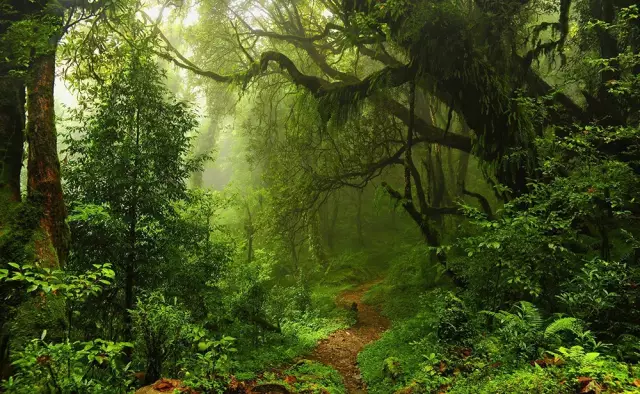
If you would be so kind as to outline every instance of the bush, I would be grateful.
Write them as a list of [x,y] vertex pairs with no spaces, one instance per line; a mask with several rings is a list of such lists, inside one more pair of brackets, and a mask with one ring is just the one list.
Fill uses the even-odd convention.
[[132,376],[129,372],[129,365],[124,362],[124,349],[133,346],[129,343],[117,343],[99,339],[89,342],[69,342],[57,343],[45,341],[46,330],[40,339],[34,339],[22,350],[15,354],[13,364],[17,370],[15,375],[3,383],[3,388],[9,393],[15,393],[54,392],[63,394],[74,393],[103,393],[108,394],[125,393],[130,389],[132,382]]
[[136,352],[139,358],[145,363],[145,383],[151,383],[160,378],[163,373],[174,373],[178,371],[169,371],[169,366],[175,366],[185,350],[190,348],[188,338],[188,327],[190,323],[190,316],[188,312],[180,308],[176,303],[172,304],[167,303],[162,295],[156,292],[143,299],[139,299],[135,310],[130,311],[134,325],[134,330],[136,337]]
[[181,376],[183,376],[183,382],[186,386],[204,393],[217,393],[225,390],[232,363],[230,357],[231,353],[237,350],[233,348],[234,338],[225,336],[218,340],[209,340],[205,338],[206,332],[202,329],[197,331],[201,334],[193,337],[194,342],[197,341],[197,350],[187,355],[177,363],[181,366]]

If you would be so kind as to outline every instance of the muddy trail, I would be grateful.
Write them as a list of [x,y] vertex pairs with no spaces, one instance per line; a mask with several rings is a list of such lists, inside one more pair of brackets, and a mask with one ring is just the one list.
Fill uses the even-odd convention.
[[379,339],[382,333],[389,328],[390,324],[389,320],[383,316],[373,307],[361,302],[362,298],[367,291],[381,281],[376,281],[363,284],[353,290],[346,291],[337,297],[336,302],[339,307],[351,308],[354,302],[357,306],[357,323],[351,327],[337,331],[319,343],[314,351],[308,358],[332,367],[338,371],[343,377],[347,393],[366,393],[366,389],[357,364],[357,357],[361,350],[369,343]]

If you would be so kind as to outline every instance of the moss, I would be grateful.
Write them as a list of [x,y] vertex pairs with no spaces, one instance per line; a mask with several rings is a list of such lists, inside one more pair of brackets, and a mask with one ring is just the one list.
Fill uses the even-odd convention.
[[[13,282],[0,287],[0,297],[3,301],[0,305],[0,321],[5,322],[12,321],[8,328],[11,339],[11,349],[20,348],[27,341],[40,335],[45,328],[49,331],[48,336],[62,338],[65,326],[65,301],[60,297],[42,295],[35,297],[29,297],[22,283]],[[26,202],[11,202],[0,204],[0,268],[5,268],[10,261],[20,264],[33,262],[37,248],[46,248],[56,253],[39,226],[40,210]],[[0,196],[0,201],[6,202],[11,201]]]
[[40,211],[32,205],[28,203],[10,203],[1,205],[5,205],[0,210],[0,266],[10,262],[16,262],[20,263],[32,260],[34,255],[34,250],[33,246],[34,236],[39,223]]
[[53,340],[62,340],[65,335],[65,331],[67,326],[65,318],[66,305],[64,297],[43,294],[29,299],[18,306],[15,310],[15,315],[10,325],[11,345],[11,349],[20,349],[29,341],[34,338],[39,338],[43,331],[47,329],[47,338]]

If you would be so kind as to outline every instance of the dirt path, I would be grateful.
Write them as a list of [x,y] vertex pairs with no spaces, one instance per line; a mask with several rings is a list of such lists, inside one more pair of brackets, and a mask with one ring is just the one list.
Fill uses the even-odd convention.
[[317,361],[335,368],[343,377],[345,386],[348,393],[366,393],[357,363],[357,356],[365,345],[380,338],[381,334],[390,326],[389,321],[374,308],[361,302],[361,298],[369,289],[381,281],[375,281],[361,285],[357,289],[344,292],[337,298],[336,302],[339,306],[350,307],[355,301],[358,309],[358,321],[353,327],[337,331],[319,343],[309,359]]
[[[389,328],[390,324],[388,320],[372,307],[361,302],[362,297],[371,287],[380,282],[379,280],[363,284],[354,290],[346,291],[339,295],[336,300],[336,304],[341,307],[350,308],[355,301],[357,305],[358,313],[358,320],[355,325],[346,329],[336,331],[327,338],[319,342],[312,354],[306,358],[333,367],[342,375],[348,394],[357,394],[366,393],[366,388],[362,380],[357,363],[357,356],[365,345],[378,339],[385,330]],[[250,381],[236,381],[236,385],[226,392],[249,393],[289,393],[284,387],[278,384],[256,385],[256,380]],[[146,386],[138,390],[135,394],[162,394],[166,392],[172,392],[174,388],[182,387],[180,380],[161,379],[153,385]]]

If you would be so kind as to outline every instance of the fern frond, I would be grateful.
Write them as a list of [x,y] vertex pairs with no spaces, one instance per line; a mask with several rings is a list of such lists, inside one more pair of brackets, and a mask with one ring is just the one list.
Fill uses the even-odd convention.
[[537,307],[531,303],[525,301],[521,301],[518,306],[519,312],[520,317],[526,324],[535,329],[538,330],[542,327],[543,320],[541,315]]
[[546,338],[553,336],[562,331],[567,331],[573,334],[578,335],[582,334],[584,329],[582,323],[578,319],[571,317],[565,317],[556,320],[549,324],[545,330],[544,334]]

